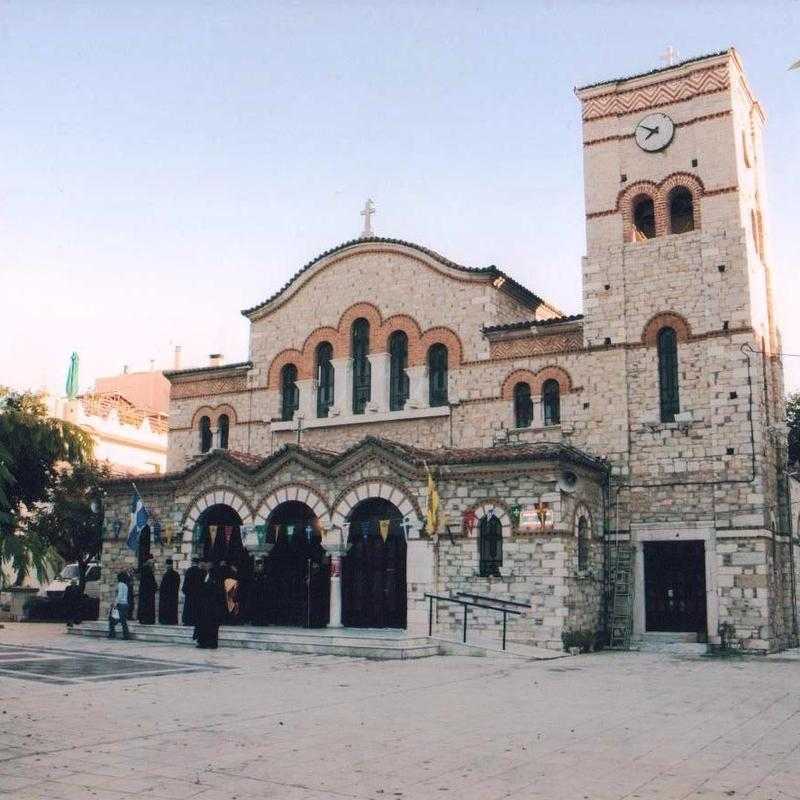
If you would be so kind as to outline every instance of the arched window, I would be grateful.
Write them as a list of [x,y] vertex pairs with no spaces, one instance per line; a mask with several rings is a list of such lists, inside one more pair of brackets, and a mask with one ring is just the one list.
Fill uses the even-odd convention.
[[633,211],[634,241],[642,241],[656,237],[656,230],[654,204],[652,198],[646,195],[641,195],[634,200]]
[[429,404],[432,407],[448,405],[448,351],[445,345],[438,343],[429,348],[427,357],[429,380]]
[[316,366],[318,386],[317,391],[317,417],[323,418],[328,416],[329,408],[334,404],[334,368],[331,362],[333,353],[332,346],[329,342],[322,342],[316,348]]
[[361,318],[354,321],[351,331],[351,353],[353,361],[353,414],[363,414],[371,397],[371,369],[368,357],[369,349],[370,326],[368,320]]
[[500,568],[503,562],[502,527],[500,519],[496,516],[482,518],[480,525],[478,541],[479,553],[479,573],[481,577],[500,576]]
[[212,443],[212,436],[210,423],[210,419],[207,415],[200,418],[199,426],[200,434],[200,449],[201,453],[206,453],[211,449]]
[[224,450],[228,448],[230,422],[228,414],[222,414],[218,419],[218,434],[219,448]]
[[670,219],[670,232],[673,234],[680,234],[694,230],[694,221],[693,198],[692,194],[686,187],[678,186],[670,192],[668,200]]
[[542,395],[544,418],[544,425],[560,425],[560,387],[558,381],[554,379],[549,379],[544,382],[542,389]]
[[297,385],[297,378],[298,374],[297,367],[293,364],[285,364],[281,371],[281,419],[284,421],[292,421],[295,411],[299,406],[299,393]]
[[394,331],[389,338],[390,368],[390,410],[402,410],[409,395],[409,380],[405,370],[408,364],[408,339],[404,331]]
[[658,332],[657,339],[658,366],[659,376],[660,416],[662,422],[673,422],[680,409],[679,398],[677,345],[677,336],[675,330],[669,327],[664,327]]
[[530,427],[533,420],[533,404],[531,396],[531,389],[529,383],[521,382],[515,385],[514,390],[514,405],[515,427],[520,428]]
[[586,516],[581,516],[578,523],[577,540],[577,566],[579,571],[584,571],[588,569],[589,559],[589,537],[588,522]]

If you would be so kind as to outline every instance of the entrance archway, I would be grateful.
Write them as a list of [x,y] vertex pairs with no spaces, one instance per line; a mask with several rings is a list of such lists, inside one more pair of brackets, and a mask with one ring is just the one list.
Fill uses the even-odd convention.
[[264,607],[258,609],[258,619],[267,624],[307,627],[325,627],[329,620],[330,586],[329,560],[322,544],[320,523],[314,511],[305,503],[298,501],[286,501],[274,508],[267,521],[268,542],[272,547],[264,563],[264,591],[258,602]]
[[348,516],[349,528],[347,553],[342,562],[342,623],[350,627],[376,627],[405,628],[407,607],[406,588],[406,540],[402,525],[403,515],[396,505],[385,499],[373,497],[358,503]]

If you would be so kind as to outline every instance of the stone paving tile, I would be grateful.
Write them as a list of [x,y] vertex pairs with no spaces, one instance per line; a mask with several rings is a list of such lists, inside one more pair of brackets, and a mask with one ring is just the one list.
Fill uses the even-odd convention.
[[[79,639],[50,626],[10,626],[0,632],[1,643],[26,648],[25,659],[35,659],[36,648],[49,648],[47,658],[65,658],[64,652],[177,661],[185,665],[226,667],[213,673],[141,674],[126,682],[56,686],[0,679],[0,757],[0,792],[16,800],[138,797],[213,800],[353,798],[359,800],[454,798],[461,800],[633,800],[704,800],[746,796],[751,800],[800,800],[800,699],[797,692],[798,661],[795,657],[720,661],[665,653],[597,654],[551,664],[488,658],[446,657],[413,662],[384,662],[234,650],[210,653],[179,647]],[[3,789],[2,781],[20,776],[31,783]]]

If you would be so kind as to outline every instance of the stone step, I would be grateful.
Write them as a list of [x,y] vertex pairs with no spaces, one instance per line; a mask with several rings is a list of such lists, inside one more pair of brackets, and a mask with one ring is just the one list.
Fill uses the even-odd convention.
[[[396,634],[390,635],[373,634],[358,630],[348,633],[346,629],[331,630],[285,629],[278,630],[230,627],[220,628],[219,646],[267,650],[305,654],[336,655],[380,659],[404,659],[428,657],[442,653],[440,644],[425,637],[408,637]],[[131,637],[139,641],[190,646],[194,644],[191,628],[185,627],[154,625],[149,626],[130,623]],[[107,624],[98,622],[87,622],[68,630],[73,635],[100,638],[107,636]]]

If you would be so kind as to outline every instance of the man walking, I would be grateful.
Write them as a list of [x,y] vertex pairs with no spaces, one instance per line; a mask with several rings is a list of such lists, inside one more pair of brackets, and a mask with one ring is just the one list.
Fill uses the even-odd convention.
[[113,639],[116,637],[116,626],[117,622],[122,623],[123,639],[128,640],[130,637],[128,626],[128,610],[129,588],[126,580],[127,576],[123,571],[117,574],[117,582],[114,601],[109,614],[109,629],[108,638]]

